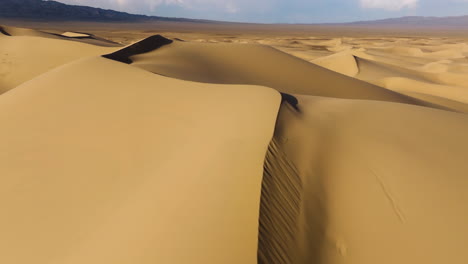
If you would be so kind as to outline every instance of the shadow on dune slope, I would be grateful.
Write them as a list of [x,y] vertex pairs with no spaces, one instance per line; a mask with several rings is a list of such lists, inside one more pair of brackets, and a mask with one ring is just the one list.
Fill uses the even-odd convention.
[[288,94],[284,93],[280,93],[282,98],[282,102],[286,102],[293,107],[296,111],[300,111],[299,108],[299,104],[298,100],[295,96]]
[[136,55],[145,53],[153,51],[163,46],[173,43],[173,41],[164,37],[160,35],[155,35],[120,50],[111,54],[103,55],[104,58],[106,58],[128,64],[131,64],[133,61],[129,58]]
[[7,36],[11,36],[1,25],[0,27],[0,33],[1,33]]
[[[326,237],[325,233],[328,216],[325,191],[322,175],[324,174],[322,163],[325,162],[326,151],[321,144],[309,144],[310,142],[298,142],[289,134],[304,130],[305,120],[310,119],[307,113],[298,111],[298,105],[292,105],[287,101],[283,101],[280,108],[273,138],[269,146],[265,159],[260,208],[259,229],[258,264],[280,263],[287,264],[323,263],[326,244]],[[324,139],[329,135],[323,133]],[[294,97],[297,103],[299,98]],[[321,152],[325,155],[316,155]],[[290,149],[294,149],[295,155]],[[307,156],[305,164],[304,156]]]
[[269,146],[265,161],[262,188],[259,227],[258,264],[279,263],[290,264],[295,263],[294,251],[297,234],[297,225],[300,213],[300,207],[302,191],[302,181],[294,165],[284,153],[276,139],[273,139]]

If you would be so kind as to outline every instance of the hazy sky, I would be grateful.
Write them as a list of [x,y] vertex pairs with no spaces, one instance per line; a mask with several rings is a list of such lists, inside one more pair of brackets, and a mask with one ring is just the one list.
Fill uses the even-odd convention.
[[111,9],[133,13],[174,17],[198,18],[218,20],[275,23],[298,23],[343,22],[415,15],[422,16],[445,16],[468,15],[468,0],[56,0],[66,3],[92,6]]

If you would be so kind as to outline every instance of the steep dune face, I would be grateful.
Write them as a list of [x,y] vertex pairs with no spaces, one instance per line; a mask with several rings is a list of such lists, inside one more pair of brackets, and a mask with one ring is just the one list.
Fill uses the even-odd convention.
[[260,215],[259,222],[260,226],[259,231],[258,260],[258,264],[275,263],[297,263],[298,255],[296,251],[297,246],[296,241],[298,234],[302,230],[298,230],[298,222],[301,212],[301,204],[303,193],[302,180],[293,162],[288,157],[275,137],[270,144],[265,160],[261,199]]
[[0,147],[0,206],[2,213],[0,220],[0,263],[231,263],[256,263],[259,207],[263,161],[277,115],[280,97],[276,91],[264,87],[211,85],[181,81],[152,74],[130,66],[102,58],[91,58],[72,63],[52,71],[0,96]]
[[[296,256],[296,263],[438,263],[442,262],[461,263],[467,260],[468,256],[463,249],[468,242],[468,232],[464,226],[468,219],[466,207],[468,182],[466,175],[468,168],[465,160],[468,144],[466,137],[468,122],[466,115],[400,104],[297,96],[301,112],[296,111],[288,106],[282,106],[277,124],[275,139],[283,155],[282,159],[294,164],[301,178],[300,213],[296,223],[296,247],[287,247],[286,256]],[[294,173],[282,173],[278,169],[273,175],[287,177],[296,182]],[[296,199],[290,197],[290,201],[279,201],[285,208],[290,203],[297,203]],[[288,228],[282,227],[284,233]]]

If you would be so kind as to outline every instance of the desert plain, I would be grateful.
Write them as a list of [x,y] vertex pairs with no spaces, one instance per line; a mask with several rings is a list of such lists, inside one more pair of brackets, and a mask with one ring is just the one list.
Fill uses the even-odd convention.
[[323,264],[468,263],[468,227],[468,37],[457,31],[325,26],[167,23],[148,24],[28,22],[2,21],[0,29],[0,222],[0,263],[21,264],[90,264],[211,263]]

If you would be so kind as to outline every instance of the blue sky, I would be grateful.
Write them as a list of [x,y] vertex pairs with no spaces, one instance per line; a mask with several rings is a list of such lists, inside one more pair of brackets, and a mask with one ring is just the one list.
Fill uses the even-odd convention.
[[92,6],[111,9],[133,13],[173,17],[181,17],[246,22],[275,23],[315,23],[346,22],[364,20],[370,20],[394,17],[409,16],[449,16],[468,15],[468,0],[57,0],[65,3]]

